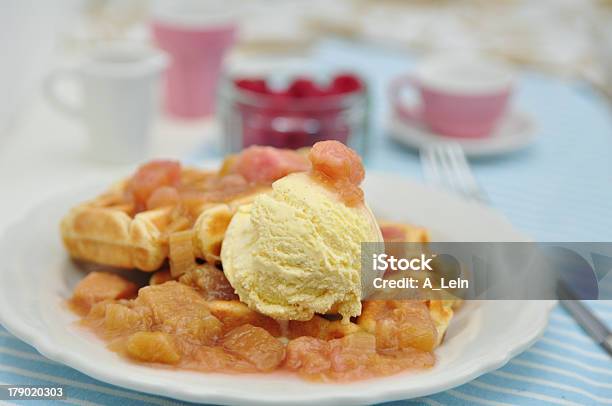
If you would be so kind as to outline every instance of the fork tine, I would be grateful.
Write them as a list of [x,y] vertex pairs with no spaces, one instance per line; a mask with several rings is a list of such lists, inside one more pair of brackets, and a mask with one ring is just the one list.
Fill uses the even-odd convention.
[[448,188],[449,186],[447,179],[448,177],[446,167],[445,158],[443,152],[439,150],[438,145],[432,143],[422,150],[422,154],[421,156],[423,163],[424,175],[427,181],[442,188]]
[[444,143],[435,143],[430,146],[431,154],[434,158],[433,162],[436,166],[438,177],[438,184],[443,187],[456,192],[457,184],[455,178],[455,174],[453,169],[451,160],[449,158],[447,148]]
[[454,142],[437,142],[426,146],[421,151],[421,159],[424,175],[427,181],[449,189],[468,198],[483,201],[487,201],[486,197],[474,177],[460,145]]
[[480,201],[488,203],[489,199],[485,191],[481,188],[470,167],[465,155],[457,144],[458,151],[456,157],[458,164],[462,169],[463,177],[466,184],[466,189],[470,190],[472,197]]
[[455,170],[456,176],[461,183],[463,189],[466,190],[473,191],[478,189],[476,181],[470,169],[467,161],[464,154],[459,145],[455,144],[451,144],[448,148],[448,156],[451,161],[453,166]]
[[433,184],[440,184],[440,174],[438,168],[439,166],[436,161],[437,159],[432,148],[427,147],[420,150],[420,158],[422,166],[424,178],[429,182]]
[[470,168],[464,153],[459,145],[450,146],[453,152],[450,159],[453,159],[456,170],[457,177],[461,180],[463,192],[473,199],[481,201],[489,201],[483,190],[480,187]]
[[454,160],[452,156],[452,153],[448,145],[444,144],[438,144],[436,148],[443,170],[445,181],[445,183],[449,189],[458,193],[463,193],[462,189],[460,175],[457,171],[454,164]]

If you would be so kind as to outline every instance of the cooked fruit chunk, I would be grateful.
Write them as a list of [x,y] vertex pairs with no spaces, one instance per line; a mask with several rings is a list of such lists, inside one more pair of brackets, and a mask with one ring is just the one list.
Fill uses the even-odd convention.
[[404,302],[403,306],[398,308],[393,311],[393,316],[397,323],[399,331],[399,348],[413,347],[425,351],[433,351],[437,343],[437,329],[431,317],[427,307],[424,303],[416,303]]
[[[101,325],[99,321],[104,319],[106,312],[106,307],[114,302],[110,300],[99,302],[91,306],[90,310],[85,317],[84,320],[87,324],[97,325]],[[74,307],[74,305],[71,301],[70,305]]]
[[297,370],[301,373],[309,375],[316,374],[327,371],[331,368],[331,364],[330,355],[331,347],[329,342],[315,338],[303,336],[292,340],[287,344],[287,355],[285,365],[292,370]]
[[437,328],[430,315],[429,310],[425,303],[418,301],[369,301],[364,303],[362,313],[359,319],[358,324],[362,329],[376,335],[377,349],[382,350],[396,350],[411,347],[425,351],[432,351],[437,344]]
[[281,334],[281,330],[279,324],[276,320],[252,310],[245,304],[237,300],[213,300],[208,302],[209,309],[214,316],[221,320],[224,326],[224,331],[229,331],[233,329],[246,324],[250,324],[254,326],[263,328],[271,334],[276,337]]
[[283,344],[265,330],[261,328],[246,324],[231,331],[223,338],[223,348],[229,352],[238,356],[248,361],[261,371],[270,371],[276,368],[283,360],[285,356],[285,349]]
[[76,311],[82,314],[86,314],[94,304],[105,300],[114,299],[127,298],[134,295],[137,289],[136,285],[117,275],[104,272],[90,272],[84,279],[79,282],[75,288],[71,302]]
[[381,319],[376,322],[375,333],[376,338],[377,342],[377,348],[380,350],[395,350],[400,348],[400,334],[398,326],[394,320],[388,319]]
[[345,145],[337,141],[324,141],[314,144],[308,156],[312,164],[313,170],[322,174],[333,180],[344,180],[348,181],[354,185],[358,186],[364,178],[365,174],[361,159],[357,153]]
[[379,353],[376,349],[375,337],[370,333],[359,332],[342,338],[329,341],[308,337],[301,337],[290,341],[287,346],[287,355],[285,365],[288,369],[296,371],[307,379],[318,380],[349,381],[377,376],[383,376],[393,374],[405,369],[414,368],[424,368],[432,366],[435,359],[433,354],[412,348],[408,348],[396,351]]
[[199,291],[206,300],[235,300],[239,297],[234,293],[234,289],[229,282],[221,270],[209,264],[203,264],[192,270],[184,274],[179,278],[179,282],[192,287]]
[[242,194],[252,186],[241,174],[230,174],[229,175],[212,178],[208,182],[206,191],[203,194],[205,201],[209,203],[214,202],[225,202],[232,198]]
[[362,302],[362,312],[358,319],[357,324],[364,330],[370,333],[374,334],[376,330],[376,324],[378,320],[387,316],[393,310],[394,304],[392,300],[372,300]]
[[193,360],[186,361],[186,367],[209,372],[226,372],[230,371],[237,372],[257,372],[257,368],[249,362],[236,355],[227,352],[222,347],[202,346],[198,346],[193,353]]
[[155,190],[164,186],[176,187],[179,185],[181,177],[181,167],[179,162],[167,160],[155,160],[141,166],[130,180],[127,187],[128,192],[131,196],[135,204],[137,212],[144,210],[147,202]]
[[104,324],[107,331],[114,331],[121,332],[130,330],[140,323],[138,314],[126,306],[114,303],[111,303],[106,306],[105,313]]
[[197,264],[194,254],[193,239],[193,230],[184,230],[186,231],[173,232],[169,237],[169,247],[170,269],[171,276],[175,278],[195,268]]
[[169,270],[162,270],[154,273],[151,277],[149,281],[150,286],[151,285],[157,285],[165,283],[165,282],[173,280]]
[[262,183],[270,183],[291,173],[309,170],[310,164],[304,156],[292,150],[261,146],[253,146],[244,150],[236,159],[232,164],[233,168],[232,171],[241,175],[249,182]]
[[175,347],[171,337],[167,334],[160,332],[137,332],[128,337],[126,345],[126,350],[128,355],[139,360],[149,362],[156,362],[168,364],[177,364],[180,360],[180,355]]
[[376,347],[376,338],[371,334],[360,332],[345,337],[341,339],[333,340],[331,343],[332,346],[330,355],[332,371],[337,372],[344,372],[350,370],[357,370],[366,367],[375,362],[377,358]]
[[365,171],[361,159],[357,153],[345,145],[337,141],[322,141],[314,144],[308,156],[312,164],[312,173],[324,182],[333,185],[345,202],[350,205],[354,205],[363,202],[363,192],[359,187],[365,175]]
[[361,330],[355,323],[344,323],[340,320],[332,321],[326,319],[320,316],[315,315],[311,320],[305,321],[289,321],[289,338],[295,338],[305,336],[313,337],[325,340],[329,340],[343,337]]
[[163,207],[174,206],[180,202],[180,196],[176,188],[169,186],[162,186],[161,188],[155,189],[146,202],[146,210],[152,210]]
[[221,335],[223,326],[221,322],[208,311],[206,302],[194,289],[174,281],[170,281],[161,285],[149,286],[141,289],[135,303],[139,305],[149,307],[152,311],[153,321],[161,331],[176,334],[195,342],[203,344],[208,344],[213,342]]

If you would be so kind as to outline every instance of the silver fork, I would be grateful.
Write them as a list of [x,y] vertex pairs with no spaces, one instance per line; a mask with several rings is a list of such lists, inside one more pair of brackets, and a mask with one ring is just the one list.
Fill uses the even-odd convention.
[[425,179],[431,183],[454,192],[470,200],[486,203],[490,202],[487,195],[478,184],[470,168],[464,153],[460,145],[454,142],[436,142],[427,145],[422,148],[420,152],[421,163],[424,173]]

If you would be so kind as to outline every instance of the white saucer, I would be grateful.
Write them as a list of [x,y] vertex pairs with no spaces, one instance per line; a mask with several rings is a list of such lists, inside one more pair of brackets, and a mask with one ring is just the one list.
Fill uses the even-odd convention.
[[527,147],[534,141],[536,135],[534,119],[528,114],[517,110],[508,113],[490,137],[471,139],[465,138],[451,137],[435,133],[430,130],[423,125],[417,123],[413,123],[399,117],[395,113],[390,116],[387,129],[393,139],[406,145],[418,149],[430,143],[445,140],[457,142],[463,149],[467,156],[476,157],[481,157],[505,154]]

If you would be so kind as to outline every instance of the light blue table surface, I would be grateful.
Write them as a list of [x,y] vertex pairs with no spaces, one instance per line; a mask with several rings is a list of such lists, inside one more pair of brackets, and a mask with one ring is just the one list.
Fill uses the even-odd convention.
[[[566,82],[536,73],[522,73],[514,102],[515,106],[532,114],[537,122],[537,139],[529,149],[497,159],[483,159],[472,162],[473,171],[492,201],[492,205],[506,215],[514,225],[539,241],[612,241],[612,117],[603,99],[583,84]],[[395,404],[461,405],[466,404],[500,405],[505,404],[564,404],[581,405],[612,404],[612,361],[575,323],[562,309],[558,308],[552,312],[550,324],[543,337],[529,350],[509,362],[505,367],[452,390],[421,399],[390,403]],[[368,169],[392,172],[415,178],[422,177],[417,154],[387,138],[385,124],[389,110],[386,100],[386,87],[391,77],[410,71],[415,59],[397,52],[330,40],[316,47],[314,58],[326,66],[357,69],[365,75],[372,86],[374,106],[372,143],[367,162]],[[42,357],[31,347],[15,338],[0,327],[0,383],[44,385],[66,385],[69,396],[68,402],[76,404],[175,404],[179,402],[138,393],[107,385]],[[217,144],[206,144],[187,159],[194,160],[219,157],[220,149]],[[603,319],[612,325],[612,302],[589,303]]]

